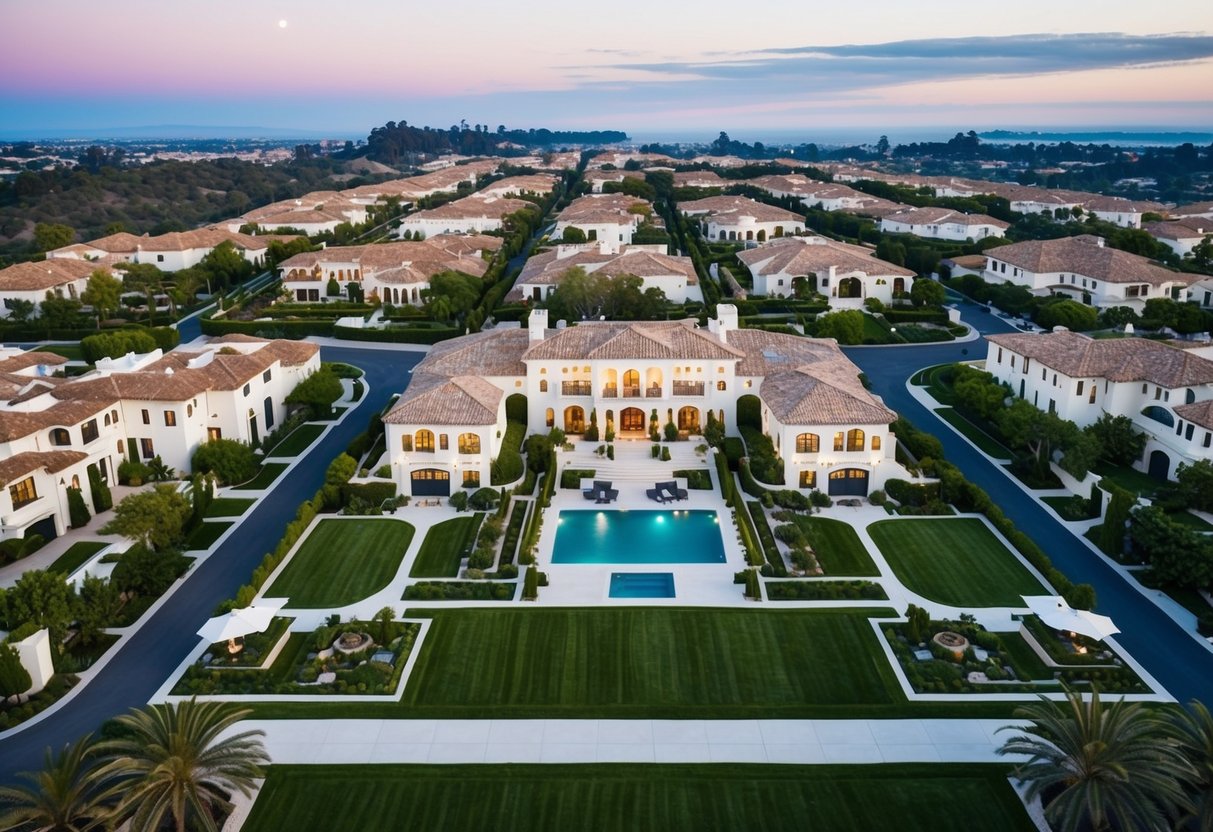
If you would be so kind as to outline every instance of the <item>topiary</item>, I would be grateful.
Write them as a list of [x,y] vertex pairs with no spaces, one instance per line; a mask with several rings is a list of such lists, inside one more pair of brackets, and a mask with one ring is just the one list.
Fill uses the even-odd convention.
[[21,662],[16,650],[6,643],[0,643],[0,697],[7,697],[24,693],[32,687],[32,680],[28,672]]

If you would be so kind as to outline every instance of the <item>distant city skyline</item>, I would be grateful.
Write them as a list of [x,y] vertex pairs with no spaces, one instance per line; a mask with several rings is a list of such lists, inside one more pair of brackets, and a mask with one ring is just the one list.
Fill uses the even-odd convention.
[[939,134],[944,124],[966,129],[1009,128],[1210,129],[1213,125],[1213,15],[1206,0],[1180,0],[1152,6],[1030,0],[973,15],[969,3],[869,0],[860,15],[839,15],[835,6],[754,0],[741,8],[713,0],[656,4],[616,21],[611,12],[583,14],[550,0],[520,6],[477,0],[459,0],[423,9],[370,0],[346,8],[315,0],[252,4],[215,0],[203,7],[143,0],[114,0],[106,4],[49,0],[0,6],[0,23],[12,36],[0,58],[0,135],[47,134],[168,124],[207,126],[247,125],[277,131],[358,136],[390,120],[442,127],[455,123],[579,129],[621,129],[633,134],[700,135],[723,129],[739,137],[799,132]]

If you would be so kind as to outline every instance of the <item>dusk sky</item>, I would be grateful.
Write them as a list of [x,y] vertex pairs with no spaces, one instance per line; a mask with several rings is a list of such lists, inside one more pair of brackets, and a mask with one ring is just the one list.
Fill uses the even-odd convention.
[[0,135],[161,125],[255,126],[359,136],[391,119],[444,127],[459,121],[523,127],[623,129],[636,136],[729,133],[742,139],[770,132],[921,134],[935,128],[1106,127],[1110,128],[1213,128],[1213,4],[1206,0],[1170,0],[1164,3],[1034,0],[989,4],[872,0],[852,5],[829,2],[677,0],[640,5],[452,0],[436,3],[228,0],[188,3],[159,0],[0,0],[0,28],[7,34],[0,58]]

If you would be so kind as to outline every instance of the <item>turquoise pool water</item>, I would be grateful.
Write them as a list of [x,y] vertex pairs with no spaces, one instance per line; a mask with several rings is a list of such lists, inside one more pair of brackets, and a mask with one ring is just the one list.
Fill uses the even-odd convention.
[[609,597],[616,598],[675,598],[674,579],[673,573],[613,573],[610,582]]
[[552,564],[624,564],[725,563],[725,555],[717,512],[708,510],[563,510],[559,514]]

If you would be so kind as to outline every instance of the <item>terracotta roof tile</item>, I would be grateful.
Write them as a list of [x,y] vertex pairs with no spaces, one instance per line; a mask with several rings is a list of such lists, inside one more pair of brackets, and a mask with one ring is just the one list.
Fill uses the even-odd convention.
[[44,469],[51,473],[57,473],[86,458],[87,454],[77,451],[59,450],[42,452],[25,452],[16,454],[6,459],[0,460],[0,485],[8,485],[40,469]]
[[1039,335],[1018,333],[987,336],[987,340],[1040,363],[1072,378],[1100,377],[1116,382],[1144,381],[1171,389],[1213,383],[1213,362],[1188,352],[1155,341],[1139,338],[1094,339],[1089,336],[1068,331],[1060,331]]

